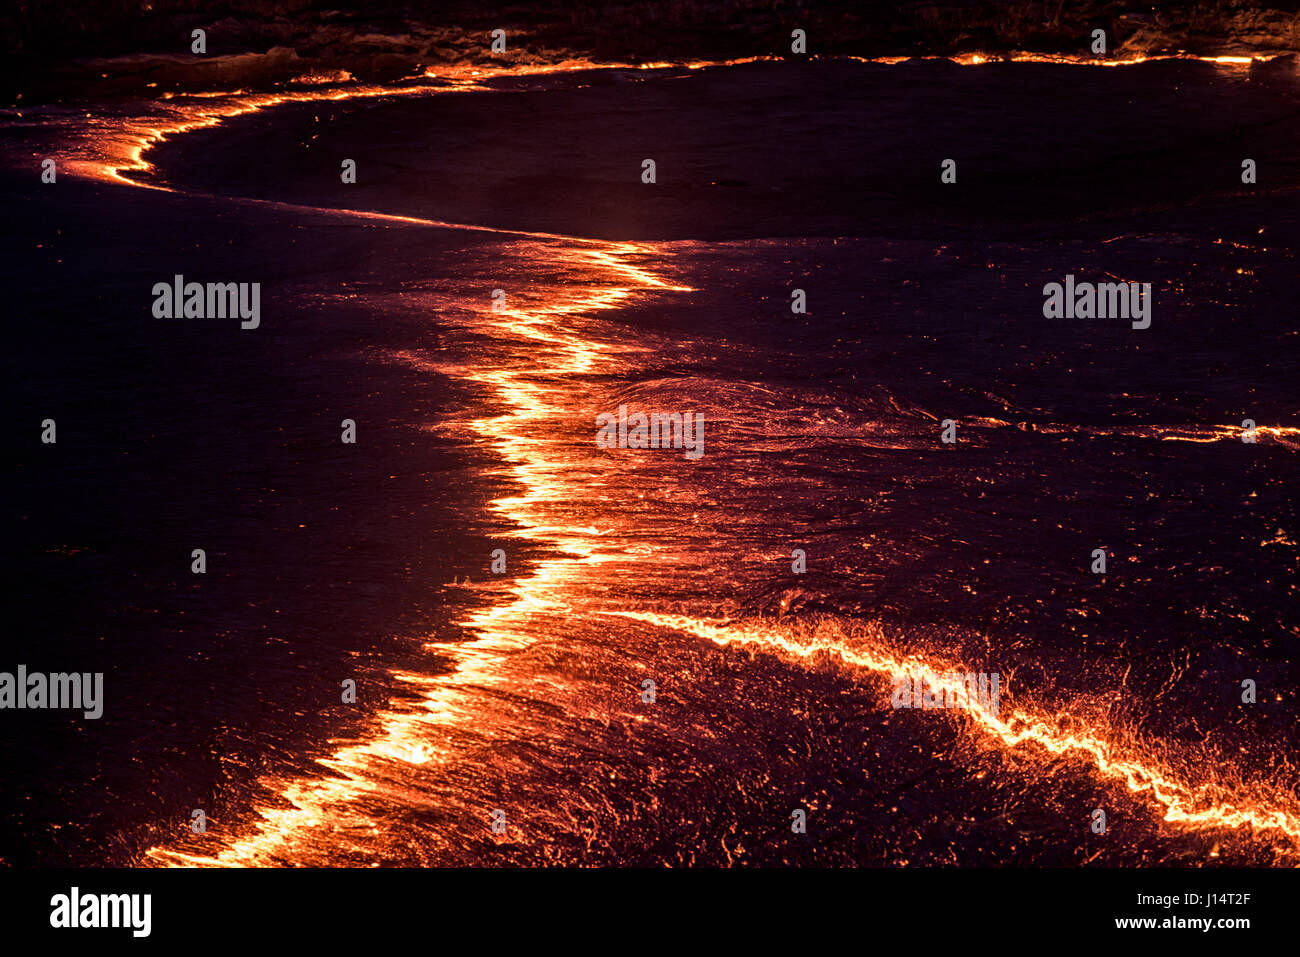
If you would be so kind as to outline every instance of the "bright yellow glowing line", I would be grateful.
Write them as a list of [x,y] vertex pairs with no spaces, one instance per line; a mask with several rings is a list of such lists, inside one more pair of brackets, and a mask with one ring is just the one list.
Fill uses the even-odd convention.
[[[634,264],[652,251],[646,244],[566,240],[564,254],[592,280],[578,296],[569,288],[530,305],[494,312],[486,308],[460,320],[466,329],[502,340],[524,336],[539,347],[519,364],[496,367],[486,364],[438,366],[439,371],[488,386],[507,412],[479,417],[468,425],[496,451],[521,491],[492,500],[490,508],[521,537],[553,547],[561,557],[538,562],[530,573],[501,585],[508,598],[471,612],[460,624],[474,640],[426,643],[426,651],[453,661],[450,673],[433,677],[416,674],[398,675],[422,695],[419,710],[382,709],[369,736],[319,760],[337,776],[261,782],[279,795],[276,804],[257,807],[255,823],[242,835],[224,842],[208,857],[156,846],[145,852],[149,862],[172,866],[263,866],[294,859],[294,846],[308,831],[327,832],[346,851],[349,837],[376,833],[377,825],[359,806],[368,797],[382,797],[385,785],[371,765],[380,758],[419,766],[450,761],[456,755],[428,744],[445,738],[448,724],[474,727],[483,690],[506,682],[501,665],[539,640],[532,616],[569,610],[575,583],[587,575],[585,568],[618,557],[601,553],[603,532],[588,525],[556,526],[545,506],[572,496],[573,490],[559,478],[569,462],[538,426],[561,420],[577,397],[535,385],[539,372],[562,376],[587,374],[621,354],[643,349],[588,340],[572,330],[572,319],[621,306],[645,291],[687,291]],[[359,213],[355,215],[432,225],[424,220]],[[421,365],[423,361],[401,353],[393,358]]]
[[1150,758],[1136,754],[1134,749],[1095,730],[1063,731],[1061,717],[1026,706],[1000,706],[996,715],[965,698],[963,686],[944,676],[967,671],[948,662],[896,655],[878,635],[860,645],[825,637],[819,632],[797,638],[792,630],[779,631],[770,623],[722,621],[650,612],[610,612],[606,613],[694,635],[720,646],[756,647],[797,661],[830,655],[851,666],[893,679],[924,672],[933,679],[933,687],[961,703],[957,710],[970,719],[975,729],[1007,750],[1033,745],[1057,756],[1067,756],[1088,761],[1102,778],[1123,782],[1131,793],[1146,797],[1162,810],[1164,822],[1200,829],[1249,827],[1284,834],[1295,848],[1300,846],[1300,804],[1294,794],[1276,791],[1259,798],[1229,793],[1226,788],[1209,783],[1194,787],[1178,779]]

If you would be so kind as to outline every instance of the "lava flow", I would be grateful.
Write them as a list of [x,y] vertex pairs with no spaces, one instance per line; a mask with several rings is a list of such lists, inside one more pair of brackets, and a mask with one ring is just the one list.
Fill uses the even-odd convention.
[[775,623],[701,619],[688,616],[647,612],[617,612],[619,616],[697,636],[721,646],[750,647],[798,661],[830,656],[850,666],[894,680],[926,673],[936,690],[960,702],[958,708],[977,732],[1006,750],[1041,751],[1087,762],[1101,778],[1123,783],[1129,791],[1149,799],[1168,823],[1209,830],[1247,827],[1282,834],[1300,852],[1300,804],[1292,793],[1270,788],[1259,794],[1240,793],[1211,780],[1196,785],[1177,779],[1154,758],[1109,729],[1097,727],[1063,731],[1064,715],[1025,705],[995,711],[981,706],[963,694],[964,686],[944,676],[965,671],[952,663],[898,656],[876,628],[865,643],[850,643],[841,635],[830,638],[814,626],[779,628]]

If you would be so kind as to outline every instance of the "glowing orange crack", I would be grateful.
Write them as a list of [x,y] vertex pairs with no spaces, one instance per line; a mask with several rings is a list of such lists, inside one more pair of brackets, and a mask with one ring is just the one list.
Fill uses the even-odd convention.
[[803,642],[773,631],[770,626],[713,621],[688,616],[647,612],[606,612],[614,615],[695,635],[721,646],[754,646],[799,660],[827,654],[857,668],[895,679],[925,671],[935,689],[962,703],[958,708],[971,719],[976,728],[1008,750],[1027,744],[1035,744],[1054,755],[1080,757],[1093,763],[1101,777],[1124,782],[1132,793],[1150,795],[1163,810],[1166,822],[1204,829],[1249,827],[1283,833],[1294,846],[1300,846],[1300,807],[1293,796],[1274,795],[1272,806],[1257,802],[1252,807],[1243,799],[1202,808],[1213,785],[1193,787],[1174,778],[1153,762],[1125,752],[1124,748],[1093,733],[1069,733],[1061,731],[1053,717],[1024,708],[1001,708],[996,716],[969,700],[961,683],[946,676],[965,670],[941,661],[901,657],[880,649],[857,649],[816,635]]
[[[518,364],[499,368],[464,366],[438,367],[443,371],[487,385],[507,410],[504,414],[479,417],[468,425],[496,450],[523,491],[492,500],[490,508],[516,529],[508,534],[555,548],[562,557],[537,562],[530,575],[508,583],[512,598],[472,612],[459,624],[476,639],[466,642],[428,643],[425,648],[453,659],[453,671],[436,677],[397,673],[423,695],[418,709],[395,710],[389,705],[375,718],[377,727],[365,740],[339,748],[319,763],[341,776],[264,781],[288,807],[259,806],[244,835],[228,839],[208,857],[155,845],[145,853],[150,862],[174,866],[234,866],[263,865],[294,857],[293,842],[306,831],[326,828],[345,852],[349,834],[374,832],[378,825],[355,807],[357,801],[392,786],[376,774],[371,762],[383,758],[418,766],[455,757],[429,745],[449,723],[472,726],[477,719],[472,706],[475,693],[504,679],[497,668],[509,655],[531,646],[538,638],[528,625],[529,617],[568,608],[572,581],[584,566],[614,559],[600,552],[603,532],[588,525],[556,526],[538,508],[572,494],[561,478],[568,461],[551,457],[547,441],[529,437],[531,426],[565,412],[568,394],[529,381],[543,371],[548,375],[583,375],[617,353],[640,350],[582,339],[558,319],[619,307],[640,290],[682,290],[628,261],[651,251],[641,244],[582,241],[567,251],[590,264],[594,274],[586,296],[570,296],[528,308],[476,313],[460,325],[500,340],[523,334],[539,346]],[[596,280],[616,282],[608,288],[594,285]]]

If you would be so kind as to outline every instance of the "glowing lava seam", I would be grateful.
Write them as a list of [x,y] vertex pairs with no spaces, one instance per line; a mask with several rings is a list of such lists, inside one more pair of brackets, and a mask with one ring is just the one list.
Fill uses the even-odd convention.
[[[1124,782],[1132,793],[1150,796],[1163,811],[1164,822],[1202,829],[1248,827],[1279,832],[1300,848],[1300,807],[1254,806],[1225,803],[1202,807],[1208,786],[1194,787],[1170,777],[1166,771],[1095,734],[1062,732],[1049,716],[1022,708],[1003,708],[997,716],[969,702],[960,709],[979,731],[1008,750],[1024,745],[1036,745],[1057,756],[1072,756],[1090,761],[1102,778]],[[962,700],[962,686],[942,676],[965,670],[942,662],[905,659],[879,649],[859,650],[815,636],[809,641],[797,641],[773,631],[771,625],[759,626],[648,612],[608,612],[618,616],[691,634],[722,646],[752,646],[799,661],[830,654],[848,664],[892,679],[927,671],[936,689]]]
[[[559,551],[559,557],[538,561],[529,575],[508,582],[511,595],[469,615],[458,624],[473,638],[462,642],[425,643],[426,650],[455,662],[451,673],[435,676],[412,673],[394,674],[420,692],[421,701],[415,710],[385,704],[360,740],[317,760],[335,776],[267,777],[260,782],[278,795],[278,803],[255,806],[253,820],[209,854],[193,854],[158,845],[145,852],[147,861],[170,866],[263,866],[295,859],[294,845],[307,831],[324,830],[332,836],[335,854],[346,855],[351,834],[372,835],[378,827],[364,810],[364,799],[384,796],[391,786],[374,763],[388,760],[414,765],[453,761],[460,755],[436,746],[448,724],[475,725],[474,695],[501,683],[500,664],[538,639],[528,626],[529,616],[566,607],[566,585],[588,564],[609,560],[599,532],[589,527],[557,527],[547,522],[537,506],[572,493],[559,477],[563,466],[534,434],[535,424],[566,413],[561,406],[573,396],[546,393],[534,382],[538,372],[584,374],[625,347],[590,341],[567,329],[566,316],[616,308],[640,292],[689,290],[662,280],[633,262],[649,248],[642,244],[570,239],[565,254],[590,264],[593,281],[579,296],[500,313],[476,310],[464,323],[468,329],[500,339],[525,338],[534,345],[522,367],[460,366],[438,367],[447,374],[485,384],[508,411],[487,413],[468,425],[497,452],[519,489],[492,501],[489,507],[514,529],[507,533]],[[403,224],[436,225],[423,220],[380,216]],[[376,214],[344,213],[364,218]]]

